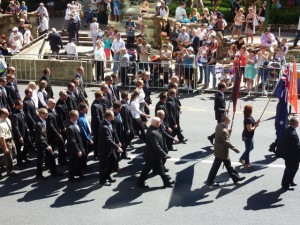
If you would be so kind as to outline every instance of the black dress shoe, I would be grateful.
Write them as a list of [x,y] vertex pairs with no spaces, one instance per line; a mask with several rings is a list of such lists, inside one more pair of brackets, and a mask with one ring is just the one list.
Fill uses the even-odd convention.
[[171,182],[167,182],[169,183],[164,183],[164,187],[166,188],[170,188],[174,186],[173,185]]
[[147,189],[150,187],[147,185],[144,184],[146,183],[137,183],[136,186],[140,188]]
[[30,164],[31,162],[32,161],[26,158],[25,160],[24,158],[25,163]]
[[41,180],[47,180],[47,178],[42,175],[38,175],[37,174],[36,179]]
[[178,149],[175,149],[173,148],[168,151],[178,151]]
[[169,169],[165,167],[164,166],[165,172],[169,172]]
[[123,159],[130,160],[132,158],[127,155],[125,156],[120,157]]
[[100,182],[101,185],[106,186],[111,186],[111,183],[107,181],[103,182]]
[[207,137],[211,144],[214,145],[213,140],[215,139],[211,136],[209,136]]
[[207,185],[211,187],[219,187],[220,186],[219,183],[215,182],[210,183],[206,182],[206,186]]
[[116,179],[110,178],[107,180],[111,183],[115,183],[116,181]]
[[242,181],[246,178],[244,177],[241,177],[237,178],[234,182],[234,184],[238,184],[239,181]]
[[179,140],[179,143],[184,144],[186,144],[186,141],[185,140],[181,140],[180,142]]
[[295,189],[289,186],[288,187],[284,186],[282,186],[282,189],[285,190],[291,191],[295,190]]
[[17,163],[17,167],[20,167],[18,168],[23,169],[27,167],[26,163],[22,163],[24,162],[20,163]]
[[61,166],[64,166],[70,164],[66,161],[63,161],[59,162],[60,167]]
[[59,172],[54,172],[56,173],[52,173],[51,176],[52,177],[59,177],[63,176],[63,173]]
[[289,184],[291,185],[290,186],[294,187],[298,185],[297,184],[293,182]]
[[68,178],[68,182],[80,182],[80,180],[74,177],[70,178]]

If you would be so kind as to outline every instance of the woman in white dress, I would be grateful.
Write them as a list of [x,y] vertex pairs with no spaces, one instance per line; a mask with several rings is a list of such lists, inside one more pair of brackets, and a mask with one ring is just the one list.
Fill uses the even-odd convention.
[[31,25],[29,24],[25,24],[24,27],[25,32],[24,33],[23,37],[24,41],[24,45],[32,43],[31,42],[31,30],[30,32]]
[[97,18],[94,17],[92,21],[94,21],[90,24],[90,28],[89,28],[93,44],[93,50],[95,50],[96,46],[96,42],[99,32],[99,24],[97,22]]
[[96,48],[94,52],[94,57],[96,65],[96,80],[98,84],[101,79],[103,82],[104,78],[104,71],[106,67],[106,56],[104,50],[104,45],[102,41],[98,40],[96,42]]

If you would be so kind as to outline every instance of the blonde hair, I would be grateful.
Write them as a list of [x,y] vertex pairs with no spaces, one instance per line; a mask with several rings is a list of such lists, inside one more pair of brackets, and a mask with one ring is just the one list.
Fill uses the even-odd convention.
[[36,83],[34,82],[29,82],[28,85],[28,87],[32,89],[36,89]]

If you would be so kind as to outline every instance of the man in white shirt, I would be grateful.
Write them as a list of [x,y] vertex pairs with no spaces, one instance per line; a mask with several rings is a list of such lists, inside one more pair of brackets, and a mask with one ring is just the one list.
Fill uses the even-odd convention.
[[46,15],[42,13],[40,16],[40,23],[38,27],[37,26],[38,33],[39,31],[39,36],[43,36],[41,35],[48,33],[49,26],[49,22],[47,18],[46,19]]
[[78,57],[77,47],[75,43],[75,39],[73,38],[65,47],[65,53],[68,57],[69,58],[77,59]]
[[119,64],[120,50],[123,48],[125,48],[125,43],[121,38],[121,36],[119,32],[117,33],[116,34],[116,38],[113,42],[111,48],[111,49],[114,53],[114,57],[113,58],[114,62],[113,69],[113,73],[117,73],[117,71],[119,68]]
[[1,161],[0,160],[0,165],[6,167],[7,175],[10,176],[16,175],[16,174],[13,170],[13,163],[12,154],[16,153],[15,145],[12,139],[12,127],[10,119],[8,118],[9,114],[8,110],[4,108],[0,109],[0,147],[4,155]]
[[40,2],[39,7],[34,13],[35,13],[39,16],[41,16],[43,13],[45,16],[45,17],[49,18],[49,16],[46,6],[45,8],[43,3],[41,3]]
[[186,9],[185,11],[186,4],[185,2],[181,2],[180,6],[177,7],[175,13],[175,18],[176,22],[180,22],[185,18],[187,18]]
[[186,28],[184,25],[181,29],[181,33],[178,36],[177,42],[179,43],[180,41],[184,46],[188,47],[186,46],[189,46],[190,42],[190,37],[188,33],[186,32]]

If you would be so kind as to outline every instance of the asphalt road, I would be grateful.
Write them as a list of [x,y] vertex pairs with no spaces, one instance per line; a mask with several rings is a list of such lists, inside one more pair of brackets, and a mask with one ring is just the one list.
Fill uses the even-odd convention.
[[[50,178],[46,181],[38,181],[34,179],[35,169],[35,161],[25,170],[17,170],[19,176],[0,179],[0,196],[1,224],[57,224],[140,224],[183,224],[187,225],[204,224],[299,224],[300,186],[294,191],[282,193],[280,189],[281,178],[284,170],[284,163],[282,159],[277,159],[268,152],[268,146],[275,138],[274,121],[276,100],[271,101],[262,119],[263,121],[255,133],[255,144],[254,149],[251,153],[251,158],[254,168],[247,170],[241,167],[238,163],[239,155],[231,151],[231,158],[234,166],[246,179],[238,186],[234,185],[227,175],[226,170],[221,168],[216,179],[222,185],[218,188],[209,188],[204,184],[213,160],[213,149],[207,138],[213,131],[216,125],[213,109],[213,94],[195,95],[181,95],[181,101],[183,105],[181,121],[183,132],[188,141],[186,145],[182,144],[175,146],[179,151],[170,153],[172,157],[167,163],[170,175],[176,182],[174,188],[164,189],[160,177],[153,177],[146,181],[151,188],[145,191],[135,187],[136,179],[140,172],[143,162],[142,158],[143,146],[135,140],[134,147],[129,154],[134,158],[130,161],[121,161],[120,165],[125,169],[125,173],[113,175],[118,180],[110,187],[100,187],[98,183],[98,163],[90,158],[89,163],[93,171],[87,175],[87,179],[81,183],[69,184],[67,180],[67,167],[58,167],[66,174],[61,178]],[[259,118],[267,101],[266,98],[246,98],[239,100],[233,127],[231,142],[243,152],[244,148],[241,136],[243,125],[242,109],[247,103],[254,106],[254,118]],[[90,103],[93,98],[93,92],[98,88],[88,88]],[[153,96],[153,108],[158,100],[156,92]],[[61,87],[54,87],[56,96]],[[299,174],[294,181],[299,184]],[[25,90],[22,85],[20,89]],[[48,172],[43,173],[48,176]]]

